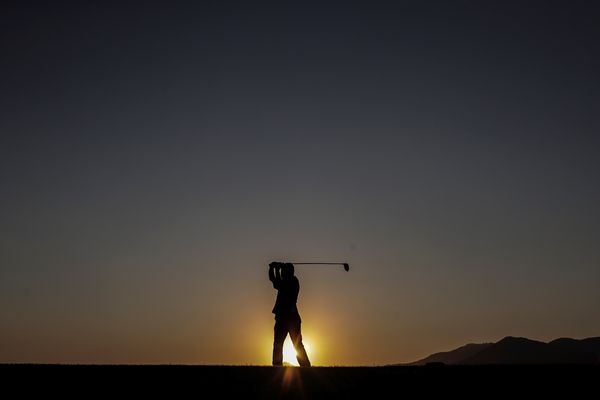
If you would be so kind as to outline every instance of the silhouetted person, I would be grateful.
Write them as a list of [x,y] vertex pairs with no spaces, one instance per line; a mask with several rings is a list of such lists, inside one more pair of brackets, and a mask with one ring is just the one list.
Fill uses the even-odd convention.
[[290,263],[285,263],[273,262],[269,264],[269,278],[272,283],[274,288],[278,290],[276,302],[272,311],[275,315],[274,339],[273,356],[272,362],[274,366],[281,366],[283,361],[283,345],[288,332],[297,354],[296,358],[300,366],[309,366],[311,365],[302,342],[301,327],[301,319],[296,304],[299,291],[299,282],[296,276],[294,276],[294,266]]

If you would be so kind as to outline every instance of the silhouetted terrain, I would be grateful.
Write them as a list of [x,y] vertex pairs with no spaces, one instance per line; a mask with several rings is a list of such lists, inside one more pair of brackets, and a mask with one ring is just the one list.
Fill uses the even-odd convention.
[[600,362],[600,337],[579,340],[567,338],[560,338],[548,343],[515,337],[506,337],[496,343],[469,344],[447,352],[436,353],[421,360],[414,362],[408,365],[423,365],[429,363],[441,362],[446,364],[469,365],[508,364],[591,364]]
[[421,360],[408,364],[411,365],[423,365],[429,363],[459,364],[461,361],[473,356],[494,343],[483,343],[481,344],[468,344],[451,351],[435,353]]
[[569,398],[583,398],[596,390],[600,366],[596,365],[558,365],[450,366],[348,367],[315,367],[311,368],[207,366],[112,366],[0,365],[4,393],[15,393],[15,397],[29,398],[34,395],[43,398],[86,398],[90,397],[111,398],[143,398],[147,396],[162,398],[233,398],[246,400],[256,398],[341,399],[358,398],[362,399],[416,396],[426,398],[432,396],[449,397],[453,396],[480,398],[490,393],[500,396],[541,398],[543,394]]

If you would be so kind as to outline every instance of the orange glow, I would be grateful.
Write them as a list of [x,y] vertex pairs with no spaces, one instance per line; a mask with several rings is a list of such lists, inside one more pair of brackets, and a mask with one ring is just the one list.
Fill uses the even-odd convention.
[[[299,366],[296,357],[296,352],[293,346],[292,341],[287,337],[284,343],[283,350],[283,362],[295,366]],[[312,359],[312,347],[310,343],[303,339],[303,343],[308,355],[309,359]]]
[[303,390],[303,386],[301,377],[296,368],[289,368],[284,368],[281,384],[282,391],[281,394],[284,395],[294,393],[295,395],[302,394]]

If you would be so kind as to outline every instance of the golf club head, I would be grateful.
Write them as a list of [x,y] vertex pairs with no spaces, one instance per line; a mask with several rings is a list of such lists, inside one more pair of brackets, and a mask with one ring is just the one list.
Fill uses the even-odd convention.
[[343,266],[345,271],[349,271],[349,265],[348,263],[344,263]]

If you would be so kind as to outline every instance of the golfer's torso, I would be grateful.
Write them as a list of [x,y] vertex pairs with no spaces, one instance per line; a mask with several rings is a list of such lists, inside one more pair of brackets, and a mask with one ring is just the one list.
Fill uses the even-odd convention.
[[283,280],[278,291],[276,302],[272,312],[277,315],[288,314],[298,314],[297,306],[296,305],[299,292],[299,281],[295,276],[288,280]]

